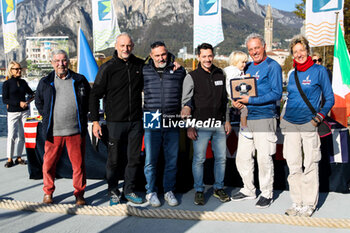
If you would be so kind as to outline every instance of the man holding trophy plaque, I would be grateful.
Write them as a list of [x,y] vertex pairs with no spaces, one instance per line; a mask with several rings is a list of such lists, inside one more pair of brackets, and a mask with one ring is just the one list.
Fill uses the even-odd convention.
[[[266,55],[266,47],[264,39],[261,35],[253,33],[247,37],[246,44],[249,54],[253,61],[247,64],[246,73],[248,73],[255,79],[256,85],[257,96],[241,95],[237,101],[233,101],[234,106],[241,109],[246,105],[248,109],[248,116],[247,125],[250,131],[253,135],[252,139],[248,139],[240,134],[238,144],[236,160],[236,164],[244,185],[242,189],[237,193],[233,195],[232,200],[237,201],[256,198],[256,189],[254,185],[254,159],[255,149],[257,152],[257,160],[259,171],[259,181],[261,193],[260,197],[256,205],[257,208],[266,208],[270,206],[272,202],[274,169],[272,157],[276,151],[276,144],[277,140],[276,131],[276,119],[277,115],[276,108],[276,101],[280,100],[282,93],[282,73],[281,66],[275,61]],[[241,94],[248,87],[240,87]]]

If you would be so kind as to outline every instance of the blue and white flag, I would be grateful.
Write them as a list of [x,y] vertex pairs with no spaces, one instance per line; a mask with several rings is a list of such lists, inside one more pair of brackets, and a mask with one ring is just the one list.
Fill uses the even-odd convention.
[[1,0],[1,10],[2,20],[3,32],[4,48],[4,52],[7,53],[11,51],[11,50],[19,47],[19,44],[17,40],[17,35],[16,14],[16,10],[17,0]]
[[78,40],[79,38],[78,45],[78,65],[77,69],[78,73],[79,73],[85,76],[89,82],[94,82],[96,75],[98,71],[98,67],[96,61],[90,48],[87,40],[83,32],[80,27],[79,31],[79,35]]
[[306,36],[310,43],[311,47],[334,45],[334,37],[337,24],[336,19],[335,13],[339,11],[338,20],[343,28],[343,10],[344,0],[306,0],[306,10],[305,30]]
[[222,28],[221,9],[221,0],[194,0],[194,40],[193,45],[195,49],[199,45],[205,42],[210,44],[214,47],[224,40],[224,37]]
[[120,30],[118,24],[117,18],[114,12],[113,1],[111,0],[92,0],[92,9],[93,27],[93,31],[94,51],[100,51],[112,47],[114,47],[116,38],[119,33],[120,35]]

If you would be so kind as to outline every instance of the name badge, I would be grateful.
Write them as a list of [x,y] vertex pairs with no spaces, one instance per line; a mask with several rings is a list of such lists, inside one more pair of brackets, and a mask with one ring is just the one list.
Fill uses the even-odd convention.
[[217,80],[219,81],[215,81],[215,86],[219,86],[223,85],[223,81],[221,80]]

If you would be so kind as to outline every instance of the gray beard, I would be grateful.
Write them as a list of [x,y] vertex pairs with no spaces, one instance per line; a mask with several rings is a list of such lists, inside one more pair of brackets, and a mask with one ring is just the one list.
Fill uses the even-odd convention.
[[165,68],[166,66],[166,62],[158,64],[158,68]]

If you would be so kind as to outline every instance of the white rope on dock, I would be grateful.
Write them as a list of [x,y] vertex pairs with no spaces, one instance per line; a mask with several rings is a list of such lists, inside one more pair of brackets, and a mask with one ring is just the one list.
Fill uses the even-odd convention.
[[141,209],[125,204],[121,204],[113,206],[93,206],[89,205],[79,206],[72,204],[46,204],[35,202],[16,201],[14,200],[2,199],[0,202],[0,208],[22,211],[28,211],[50,213],[55,213],[77,215],[88,215],[111,216],[133,216],[147,218],[178,219],[185,220],[195,220],[224,221],[248,223],[265,223],[313,227],[350,229],[350,219],[343,219],[299,217],[295,217],[278,214],[248,213],[223,212],[207,211],[195,211],[171,209]]

